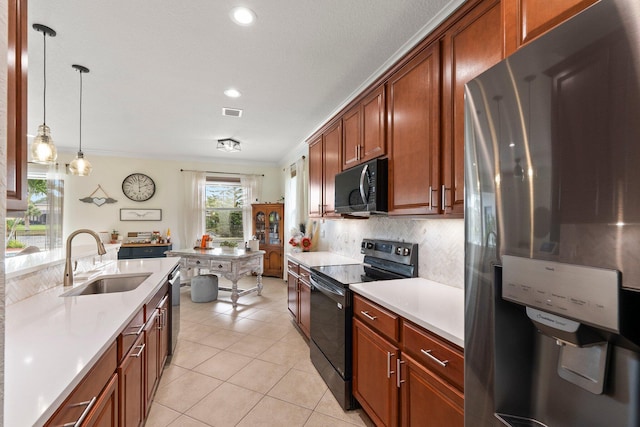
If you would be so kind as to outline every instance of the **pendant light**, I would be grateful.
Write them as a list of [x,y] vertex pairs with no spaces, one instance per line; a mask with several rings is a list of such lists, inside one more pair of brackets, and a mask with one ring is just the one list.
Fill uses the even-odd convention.
[[90,162],[84,158],[81,142],[82,138],[82,74],[90,71],[89,69],[81,65],[75,64],[71,66],[78,71],[80,76],[80,100],[79,107],[80,105],[79,124],[79,149],[76,157],[69,165],[69,170],[72,175],[81,176],[88,176],[92,170],[92,166]]
[[46,36],[55,37],[57,33],[52,29],[44,25],[35,23],[32,27],[37,31],[43,33],[44,44],[43,55],[44,60],[43,65],[43,124],[38,127],[37,135],[31,145],[31,156],[33,162],[43,164],[50,164],[55,163],[57,156],[57,151],[50,133],[50,129],[46,124]]

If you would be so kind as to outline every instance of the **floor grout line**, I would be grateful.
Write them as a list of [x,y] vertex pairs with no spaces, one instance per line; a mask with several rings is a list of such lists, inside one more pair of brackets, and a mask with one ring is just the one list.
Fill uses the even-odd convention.
[[[159,387],[166,387],[168,392],[172,384],[178,388],[176,380],[190,372],[221,382],[216,387],[206,393],[184,411],[179,411],[159,402],[153,403],[179,415],[161,426],[177,425],[176,420],[185,417],[211,427],[211,424],[187,414],[222,386],[227,384],[260,396],[234,425],[239,424],[253,413],[261,403],[267,404],[267,397],[309,412],[301,426],[307,425],[315,413],[334,420],[338,423],[353,425],[368,426],[372,423],[353,424],[351,417],[339,418],[318,410],[329,391],[326,387],[312,409],[280,397],[276,397],[269,394],[292,373],[297,373],[303,376],[310,375],[320,375],[300,367],[300,361],[287,360],[282,364],[264,358],[275,358],[269,351],[281,351],[298,353],[302,343],[309,345],[292,320],[284,302],[276,308],[275,302],[287,300],[286,282],[278,279],[263,278],[263,297],[254,298],[247,306],[240,305],[242,311],[238,312],[219,308],[218,304],[228,304],[223,300],[226,296],[222,295],[221,300],[211,303],[191,303],[187,287],[182,288],[181,309],[183,316],[181,327],[188,328],[193,335],[178,340],[178,344],[183,343],[195,344],[195,350],[199,344],[217,352],[189,368],[176,364],[173,358],[170,365],[178,368],[177,376],[166,383],[162,383]],[[286,368],[274,383],[264,392],[253,390],[231,382],[233,378],[251,365],[255,360],[279,367]],[[223,352],[251,359],[224,380],[203,372],[196,371],[196,369]],[[255,356],[240,352],[241,346],[235,349],[228,349],[239,342],[250,337],[261,338],[260,334],[251,334],[264,328],[266,334],[273,334],[277,338],[263,338],[271,341],[267,348],[258,349]],[[230,344],[223,348],[212,346],[212,337],[222,331],[243,335],[236,339],[229,339]],[[217,330],[198,338],[197,331],[201,327],[214,328]],[[217,318],[222,326],[207,324]],[[191,366],[188,355],[180,362]],[[253,352],[250,343],[244,351]],[[291,337],[294,332],[298,335],[299,341]],[[267,308],[260,308],[261,303],[268,304]],[[154,416],[154,409],[152,405],[150,417]],[[277,328],[282,328],[282,336],[277,337],[280,333]],[[155,427],[154,424],[146,423],[150,427]],[[248,302],[253,295],[246,297]]]

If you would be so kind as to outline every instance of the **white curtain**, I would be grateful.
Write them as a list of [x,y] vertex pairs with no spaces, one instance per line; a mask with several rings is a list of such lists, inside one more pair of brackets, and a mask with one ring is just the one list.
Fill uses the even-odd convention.
[[296,174],[294,178],[296,182],[295,187],[295,207],[290,207],[295,210],[295,222],[294,226],[297,228],[301,224],[306,224],[308,215],[308,197],[307,172],[305,158],[302,157],[295,162]]
[[205,232],[205,221],[204,217],[205,203],[206,173],[202,172],[197,172],[185,171],[183,177],[183,197],[184,217],[182,223],[182,236],[184,240],[179,246],[189,248],[194,246],[197,239],[201,237]]
[[252,203],[259,203],[262,197],[263,175],[244,175],[241,179],[241,184],[243,191],[243,228],[244,240],[249,241],[253,233],[252,220]]
[[57,166],[51,167],[47,174],[47,187],[48,195],[47,199],[48,205],[48,213],[47,222],[48,226],[46,241],[46,249],[51,250],[63,247],[63,232],[62,228],[63,222],[64,181],[63,176],[58,170]]

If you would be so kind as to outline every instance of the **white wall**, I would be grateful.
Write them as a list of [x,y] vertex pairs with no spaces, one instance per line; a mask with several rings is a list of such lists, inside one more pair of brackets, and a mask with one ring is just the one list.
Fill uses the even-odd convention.
[[[270,166],[208,163],[200,162],[97,156],[89,152],[84,155],[93,164],[93,173],[87,177],[64,175],[65,185],[63,234],[65,238],[74,230],[81,228],[88,228],[99,232],[104,231],[108,232],[115,229],[125,236],[128,231],[160,231],[163,236],[170,227],[174,248],[192,246],[197,236],[181,236],[183,175],[180,169],[189,169],[241,173],[264,174],[262,202],[277,202],[284,194],[281,168]],[[156,183],[156,194],[147,202],[134,202],[125,197],[120,187],[125,177],[136,171],[149,175]],[[120,208],[162,209],[162,221],[119,221]],[[89,196],[97,189],[99,184],[109,197],[116,199],[118,203],[97,205],[80,201],[81,198]],[[60,153],[58,161],[61,166],[61,172],[64,173],[64,165],[73,159],[72,153]],[[79,235],[74,240],[73,244],[92,243],[92,238],[87,235]],[[94,196],[104,196],[100,190]]]

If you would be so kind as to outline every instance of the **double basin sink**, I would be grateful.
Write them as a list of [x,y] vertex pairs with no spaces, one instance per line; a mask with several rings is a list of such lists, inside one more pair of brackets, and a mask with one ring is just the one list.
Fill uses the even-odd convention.
[[128,274],[110,274],[98,276],[85,284],[75,287],[60,295],[64,297],[105,294],[112,293],[125,292],[133,290],[140,286],[152,273],[130,273]]

